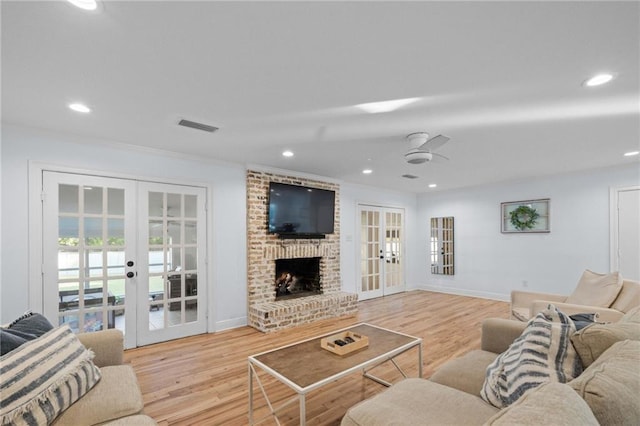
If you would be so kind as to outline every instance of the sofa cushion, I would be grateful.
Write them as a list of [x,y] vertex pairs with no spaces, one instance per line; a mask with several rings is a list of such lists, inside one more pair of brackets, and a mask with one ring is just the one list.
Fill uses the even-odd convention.
[[594,324],[584,328],[576,333],[571,338],[572,342],[582,361],[584,367],[588,367],[604,352],[612,345],[616,342],[629,339],[632,340],[640,340],[640,307],[636,307],[623,316],[618,322],[606,324]]
[[628,312],[635,307],[640,306],[640,282],[625,279],[622,284],[622,288],[615,301],[612,303],[611,308],[624,313]]
[[423,379],[413,378],[404,380],[375,396],[350,408],[342,419],[341,426],[380,426],[403,425],[480,425],[497,412],[496,408],[491,406],[478,397]]
[[550,382],[540,386],[534,391],[529,393],[521,398],[515,403],[506,409],[502,410],[486,422],[485,426],[502,426],[523,425],[527,424],[534,425],[594,426],[598,426],[599,424],[586,402],[568,385],[555,382]]
[[552,304],[549,308],[539,313],[530,320],[521,336],[516,339],[507,350],[497,357],[495,361],[487,368],[485,381],[480,394],[482,398],[491,404],[499,408],[505,407],[513,403],[528,392],[545,382],[557,382],[564,383],[580,374],[582,367],[579,359],[570,341],[570,337],[575,331],[575,327],[569,317],[556,309]]
[[15,320],[6,327],[0,328],[0,356],[10,352],[28,341],[33,340],[41,336],[54,328],[51,324],[44,316],[36,313],[28,312]]
[[610,307],[618,295],[622,287],[622,276],[617,272],[606,274],[600,274],[586,269],[579,281],[577,286],[573,293],[566,298],[565,303],[571,304],[602,307]]
[[454,358],[443,365],[429,378],[429,380],[446,386],[466,392],[475,396],[479,396],[485,379],[485,372],[487,368],[497,357],[496,353],[480,350],[474,350],[458,358]]
[[620,322],[625,323],[631,323],[640,324],[640,305],[631,309],[627,312],[623,316],[620,320]]
[[109,366],[101,368],[102,380],[82,398],[72,405],[54,422],[54,426],[74,426],[80,423],[92,425],[139,413],[143,410],[143,401],[135,373],[130,365],[120,365],[118,366]]
[[100,380],[100,372],[91,361],[92,355],[79,341],[67,325],[51,330],[39,338],[30,341],[0,358],[0,392],[2,396],[0,407],[0,423],[17,425],[48,424],[63,411],[86,393]]
[[588,404],[598,421],[603,425],[640,425],[640,341],[625,340],[614,344],[607,350],[577,378],[568,383]]

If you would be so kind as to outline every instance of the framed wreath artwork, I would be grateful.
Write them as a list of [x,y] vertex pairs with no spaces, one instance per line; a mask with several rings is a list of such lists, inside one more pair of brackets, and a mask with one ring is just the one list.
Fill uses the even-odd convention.
[[550,212],[549,207],[550,199],[539,199],[537,200],[530,200],[501,203],[501,233],[550,233]]

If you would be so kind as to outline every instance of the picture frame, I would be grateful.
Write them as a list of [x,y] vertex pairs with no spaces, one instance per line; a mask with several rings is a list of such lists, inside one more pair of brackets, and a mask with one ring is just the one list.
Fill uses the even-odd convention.
[[525,200],[519,201],[505,202],[501,203],[501,232],[505,234],[514,233],[550,233],[550,199],[546,199]]

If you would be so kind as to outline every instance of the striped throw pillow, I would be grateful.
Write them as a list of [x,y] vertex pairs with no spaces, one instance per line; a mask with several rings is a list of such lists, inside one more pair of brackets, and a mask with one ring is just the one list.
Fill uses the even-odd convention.
[[481,393],[481,397],[490,404],[500,408],[508,406],[533,389],[546,382],[555,382],[564,383],[578,376],[582,371],[582,365],[571,342],[571,336],[576,330],[572,320],[553,305],[549,305],[547,309],[539,313],[529,321],[524,331],[511,345],[505,352],[498,356],[494,362],[487,367],[485,380]]
[[101,379],[100,370],[92,363],[93,353],[87,350],[67,326],[53,329],[37,339],[28,342],[0,358],[0,392],[2,396],[0,403],[0,425],[41,425],[50,424],[57,416],[91,389]]

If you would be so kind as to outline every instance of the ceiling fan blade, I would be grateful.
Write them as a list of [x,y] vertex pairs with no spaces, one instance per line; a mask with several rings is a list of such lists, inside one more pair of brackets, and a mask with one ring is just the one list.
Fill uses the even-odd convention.
[[443,155],[436,153],[431,153],[432,155],[432,161],[441,162],[445,161],[449,161],[449,158]]
[[418,149],[431,152],[437,149],[449,141],[451,139],[447,136],[443,135],[437,135],[421,145]]

